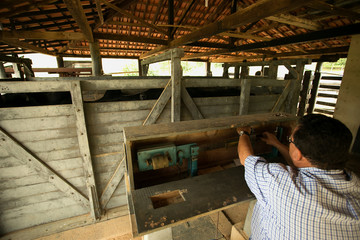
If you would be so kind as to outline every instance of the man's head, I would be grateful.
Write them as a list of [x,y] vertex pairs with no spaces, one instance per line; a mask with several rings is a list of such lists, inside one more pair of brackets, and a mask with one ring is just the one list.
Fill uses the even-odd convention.
[[[300,151],[302,156],[306,158],[312,165],[322,169],[343,169],[348,159],[348,153],[352,140],[352,135],[349,129],[341,122],[335,119],[318,114],[309,114],[300,119],[292,135],[292,139],[294,146]],[[292,148],[290,145],[290,155],[292,154],[291,150]],[[294,161],[293,155],[292,157]]]

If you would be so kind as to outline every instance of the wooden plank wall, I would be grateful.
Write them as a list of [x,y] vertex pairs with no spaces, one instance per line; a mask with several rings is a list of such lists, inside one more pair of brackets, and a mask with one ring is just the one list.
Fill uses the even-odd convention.
[[[83,165],[79,150],[76,125],[76,119],[72,105],[60,105],[56,106],[46,106],[11,108],[0,108],[0,127],[11,135],[81,192],[84,196],[88,196],[85,180]],[[85,208],[67,196],[47,181],[37,176],[36,172],[30,170],[15,158],[10,156],[4,148],[0,147],[0,234],[2,234],[37,225],[88,213],[89,209]],[[84,103],[84,111],[97,191],[100,197],[119,164],[124,158],[123,127],[142,125],[157,100],[134,101]],[[192,98],[204,118],[214,118],[239,115],[240,95],[231,97]],[[261,95],[257,96],[250,96],[248,114],[270,112],[279,95]],[[127,205],[124,179],[122,179],[108,202],[102,209],[107,210]],[[169,100],[156,123],[170,122],[171,116],[171,105]],[[112,88],[119,83],[107,79],[99,82],[86,81],[81,85],[94,87],[97,83],[104,90],[107,84]],[[181,115],[181,121],[192,120],[191,115],[182,102]],[[229,80],[229,84],[223,82],[219,85],[241,85],[237,80]],[[207,86],[214,82],[206,80],[200,85]]]
[[[0,112],[0,127],[19,141],[24,146],[41,159],[49,166],[65,178],[82,193],[86,196],[86,187],[84,179],[82,160],[79,153],[78,142],[75,123],[75,117],[71,105],[64,105],[60,106],[48,106],[13,108],[2,108]],[[86,213],[88,210],[67,196],[53,185],[39,176],[36,171],[30,169],[16,158],[9,155],[6,149],[0,147],[0,189],[1,193],[0,198],[0,232],[5,233],[35,225],[41,224]]]

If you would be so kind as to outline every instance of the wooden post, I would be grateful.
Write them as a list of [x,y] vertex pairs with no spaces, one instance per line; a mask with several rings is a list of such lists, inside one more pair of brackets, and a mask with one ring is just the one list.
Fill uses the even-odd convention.
[[240,66],[235,65],[234,68],[235,68],[234,73],[234,79],[239,79],[240,77]]
[[91,215],[94,220],[101,218],[101,210],[98,197],[93,168],[92,164],[91,155],[88,139],[84,110],[82,96],[82,92],[80,84],[80,81],[75,81],[71,83],[71,96],[76,118],[76,122],[78,139],[80,152],[83,162],[85,177],[86,185],[87,183],[88,194],[90,205],[90,211]]
[[[181,80],[182,76],[181,59],[179,56],[181,54],[172,54],[171,57],[171,94],[171,122],[176,122],[180,121],[181,111]],[[176,49],[173,51],[182,51],[180,49]]]
[[311,114],[313,111],[315,106],[317,94],[321,77],[321,73],[320,71],[322,63],[323,62],[318,62],[316,68],[313,81],[312,82],[312,86],[309,101],[309,105],[307,110],[307,114]]
[[249,70],[248,66],[241,66],[240,80],[241,79],[245,79],[248,75]]
[[225,63],[223,65],[223,77],[225,78],[229,78],[229,72],[228,74],[229,64]]
[[278,65],[274,63],[270,63],[268,75],[268,78],[273,79],[277,79]]
[[[17,78],[21,78],[19,79],[24,80],[24,76],[22,71],[21,70],[21,65],[18,63],[12,63],[14,71],[14,77]],[[18,58],[17,54],[13,54],[13,57]]]
[[289,113],[294,114],[296,115],[299,101],[300,94],[301,84],[303,77],[305,62],[300,60],[297,62],[296,69],[296,70],[298,74],[298,78],[294,81],[294,86],[293,91],[294,92],[289,94],[289,97],[291,97]]
[[6,79],[7,78],[3,63],[4,62],[0,62],[0,79]]
[[[62,68],[66,67],[64,65],[63,57],[61,56],[56,56],[57,64],[58,68]],[[66,75],[66,73],[59,73],[60,78],[61,77],[65,77]]]
[[102,74],[102,65],[100,51],[100,47],[98,39],[93,42],[89,42],[91,55],[92,63],[92,75],[95,76],[101,76]]
[[143,71],[141,63],[141,61],[142,60],[138,59],[138,70],[139,76],[143,76]]
[[251,80],[249,79],[243,79],[241,84],[241,88],[240,103],[239,115],[245,115],[248,113],[250,94],[251,84]]
[[145,64],[147,65],[142,65],[142,72],[143,76],[147,76],[148,75],[149,65],[150,64]]
[[206,64],[206,69],[207,77],[212,77],[211,66],[211,62],[207,61]]
[[305,112],[307,101],[309,89],[310,81],[312,75],[312,71],[306,71],[304,75],[304,77],[302,85],[302,89],[300,93],[300,101],[298,111],[298,116],[303,116]]

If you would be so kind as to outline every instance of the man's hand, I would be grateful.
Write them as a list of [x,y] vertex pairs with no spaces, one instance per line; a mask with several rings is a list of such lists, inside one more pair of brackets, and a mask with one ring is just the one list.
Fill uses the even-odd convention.
[[281,144],[281,143],[274,134],[272,134],[268,132],[265,132],[261,135],[264,136],[260,139],[263,141],[267,144],[275,147],[279,147]]
[[239,127],[236,129],[238,134],[240,134],[241,131],[244,131],[249,133],[250,135],[251,131],[251,127],[250,126],[247,126],[243,127]]

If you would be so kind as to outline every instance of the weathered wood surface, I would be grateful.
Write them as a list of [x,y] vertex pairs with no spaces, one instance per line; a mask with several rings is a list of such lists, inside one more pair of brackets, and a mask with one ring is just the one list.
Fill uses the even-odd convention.
[[[5,108],[0,109],[0,126],[8,132],[73,186],[84,195],[88,194],[77,133],[78,129],[77,123],[78,119],[74,111],[74,105],[69,105]],[[107,204],[103,207],[107,210],[112,208],[126,205],[125,182],[117,170],[120,162],[125,157],[125,151],[123,145],[123,128],[141,126],[157,100],[143,100],[141,101],[132,101],[93,103],[84,103],[84,114],[95,181],[97,186],[97,192],[102,193],[105,189],[110,189],[111,197],[106,197]],[[46,180],[38,176],[37,172],[28,168],[8,154],[6,150],[0,147],[0,189],[5,192],[0,197],[0,209],[9,212],[13,209],[13,215],[6,214],[1,220],[1,231],[6,228],[6,232],[71,217],[82,214],[88,211],[71,204],[71,199],[58,190]],[[133,89],[164,88],[168,82],[170,78],[145,78],[137,78],[117,79],[109,81],[90,78],[81,82],[82,90]],[[215,118],[239,115],[239,108],[240,96],[232,97],[191,98],[204,118]],[[0,86],[9,87],[2,92],[25,92],[50,91],[70,91],[71,85],[77,81],[69,80],[64,82],[45,81],[31,82],[32,86],[26,84],[20,87],[18,82],[9,84],[3,81]],[[240,87],[240,80],[217,78],[183,78],[183,87]],[[279,95],[249,96],[249,113],[269,112]],[[251,79],[252,86],[275,86],[284,87],[287,81],[279,81],[268,79]],[[157,119],[156,124],[167,123],[171,122],[171,106],[169,101]],[[181,121],[193,119],[192,113],[185,106],[181,106]],[[72,215],[67,211],[61,211],[63,204],[70,209]],[[37,208],[30,208],[35,204],[42,207],[37,215]],[[116,178],[112,178],[115,174],[119,174]],[[46,204],[53,201],[54,205]],[[33,213],[34,221],[30,220]],[[50,214],[54,209],[54,215]]]
[[85,118],[81,89],[80,81],[76,82],[71,82],[71,96],[73,105],[73,109],[75,114],[76,119],[77,133],[79,148],[83,163],[84,170],[88,191],[89,205],[91,210],[90,212],[94,220],[100,218],[101,214],[101,210],[99,202],[99,198],[97,192],[94,174],[91,156],[89,143]]

